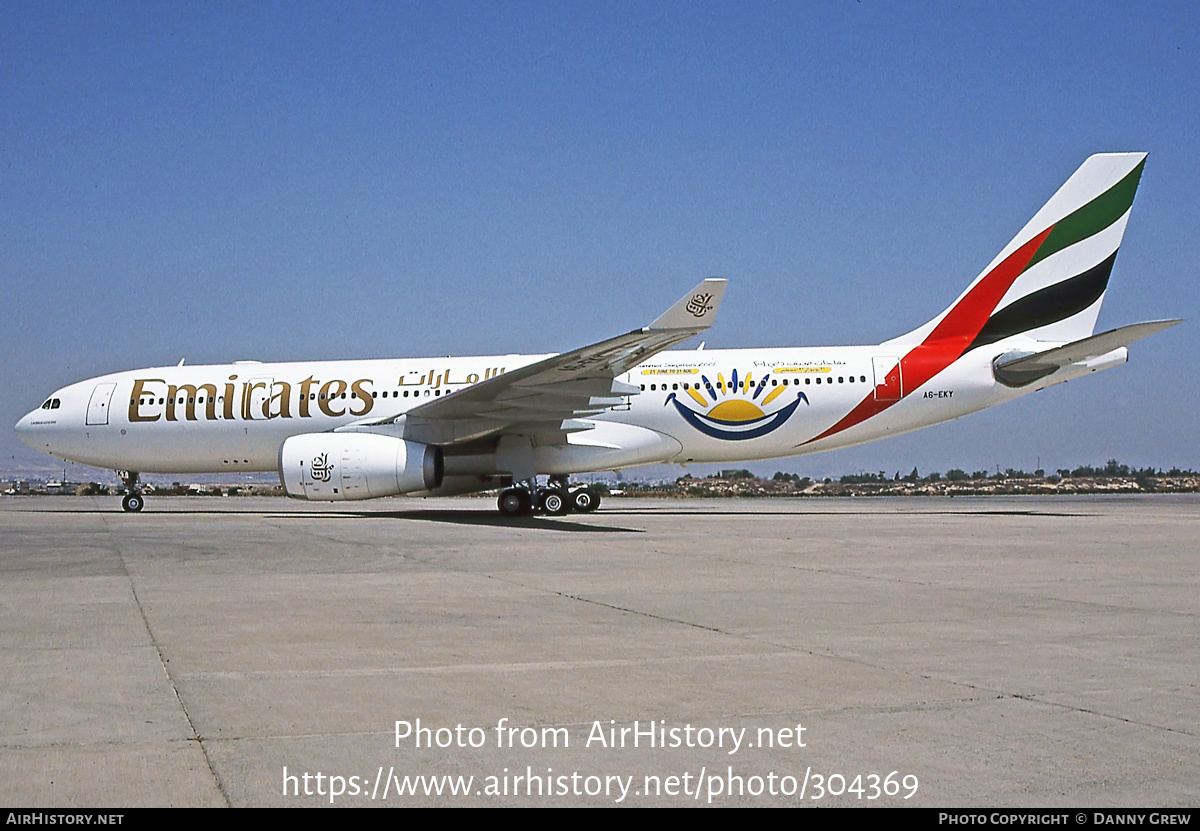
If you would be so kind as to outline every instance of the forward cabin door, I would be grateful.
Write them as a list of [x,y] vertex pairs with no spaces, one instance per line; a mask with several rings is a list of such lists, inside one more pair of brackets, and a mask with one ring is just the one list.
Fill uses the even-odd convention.
[[107,425],[109,421],[109,409],[112,395],[117,385],[113,383],[104,383],[96,386],[90,398],[86,418],[86,425]]

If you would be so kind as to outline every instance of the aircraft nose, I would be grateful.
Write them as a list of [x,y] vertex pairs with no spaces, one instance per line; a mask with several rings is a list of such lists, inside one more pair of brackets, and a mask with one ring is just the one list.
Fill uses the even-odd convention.
[[37,449],[34,444],[35,440],[33,433],[34,429],[31,423],[34,413],[29,413],[19,420],[14,427],[14,430],[19,439],[28,446]]

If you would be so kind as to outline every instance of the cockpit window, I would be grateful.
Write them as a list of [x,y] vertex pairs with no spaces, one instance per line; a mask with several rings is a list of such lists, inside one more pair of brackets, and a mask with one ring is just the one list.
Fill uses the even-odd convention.
[[51,400],[50,409],[56,409],[60,407],[60,399],[55,398]]
[[52,399],[47,399],[47,400],[40,408],[46,410],[51,409]]

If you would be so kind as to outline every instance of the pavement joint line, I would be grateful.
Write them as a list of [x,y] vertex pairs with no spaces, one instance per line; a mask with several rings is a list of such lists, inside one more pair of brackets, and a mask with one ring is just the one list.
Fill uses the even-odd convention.
[[1068,710],[1073,712],[1110,719],[1137,726],[1193,737],[1199,735],[1194,732],[1118,716],[1070,704],[1053,701],[1041,698],[1035,695],[1012,693],[1011,697],[1032,703],[1036,703]]
[[275,678],[284,679],[312,677],[366,677],[411,674],[429,674],[433,675],[492,670],[503,672],[552,671],[585,668],[626,667],[630,666],[742,661],[794,657],[799,654],[794,648],[782,651],[684,656],[666,656],[642,658],[627,658],[476,664],[463,664],[395,667],[368,669],[300,670],[269,671],[263,670],[205,672],[199,671],[178,673],[178,678],[189,680],[248,678],[261,679]]
[[[1162,725],[1138,721],[1068,704],[1042,700],[1036,697],[969,683],[961,680],[937,678],[923,673],[915,673],[830,652],[814,651],[736,633],[714,627],[637,610],[554,590],[549,590],[553,594],[562,597],[652,619],[686,626],[753,642],[769,644],[783,650],[843,661],[882,671],[891,672],[994,694],[999,698],[1007,697],[1019,700],[1047,705],[1101,718],[1111,719],[1137,726],[1183,735],[1192,736],[1190,732]],[[491,578],[527,588],[538,588],[514,581],[487,575]]]
[[[824,707],[807,709],[793,709],[784,711],[770,710],[721,713],[703,718],[724,720],[739,719],[760,719],[772,717],[785,717],[789,718],[836,714],[890,714],[945,709],[953,706],[1007,698],[1003,695],[989,695],[984,697],[957,698],[931,702],[927,701],[915,702],[909,705]],[[218,743],[301,740],[321,738],[334,738],[392,736],[392,730],[365,730],[361,731],[338,731],[225,736],[205,738],[205,742]],[[593,720],[568,722],[530,722],[527,726],[586,730],[594,724]],[[688,721],[693,716],[679,716],[673,721]]]
[[1029,694],[1023,694],[953,679],[940,678],[929,674],[909,672],[882,665],[828,653],[827,657],[848,661],[882,671],[897,672],[903,675],[912,675],[926,680],[963,687],[988,693],[998,699],[1008,698],[1055,707],[1101,718],[1111,719],[1150,729],[1191,736],[1193,733],[1170,727],[1126,718],[1069,704],[1051,701]]
[[230,799],[223,786],[220,778],[214,768],[202,738],[197,731],[192,718],[180,694],[175,681],[172,677],[160,645],[155,636],[137,592],[136,584],[129,570],[120,544],[112,534],[107,517],[100,516],[101,526],[110,538],[113,549],[119,559],[124,574],[127,580],[141,619],[157,655],[162,670],[169,684],[173,694],[184,716],[192,736],[188,741],[194,741],[201,750],[206,765],[217,789],[227,807],[233,807]]
[[159,740],[150,740],[142,739],[126,740],[116,739],[37,742],[14,742],[4,739],[0,739],[0,749],[21,750],[26,749],[55,748],[106,747],[136,747],[140,746],[155,747],[164,741],[169,744],[183,743],[181,744],[195,743],[195,739],[191,737],[169,737]]
[[[924,587],[960,593],[978,593],[977,589],[930,581],[910,580],[902,577],[873,574],[843,569],[797,564],[781,564],[783,568],[807,573],[838,576]],[[1141,612],[1151,614],[1176,615],[1188,618],[1196,617],[1199,613],[1180,610],[1158,609],[1137,606],[1110,604],[1037,593],[1033,590],[1025,591],[1011,589],[992,592],[998,595],[1063,603],[1106,610]],[[654,554],[685,559],[699,558],[705,561],[728,563],[763,568],[775,568],[781,566],[721,555],[706,555],[701,557],[691,552],[654,549]]]
[[[308,537],[323,539],[334,544],[351,545],[360,550],[366,549],[384,557],[398,557],[409,562],[426,565],[434,564],[435,560],[431,557],[421,557],[406,551],[376,543],[357,543],[344,537],[338,537],[318,532],[308,531]],[[284,525],[277,521],[268,521],[279,518],[275,515],[264,513],[259,516],[268,527],[272,528],[281,535],[288,533]]]

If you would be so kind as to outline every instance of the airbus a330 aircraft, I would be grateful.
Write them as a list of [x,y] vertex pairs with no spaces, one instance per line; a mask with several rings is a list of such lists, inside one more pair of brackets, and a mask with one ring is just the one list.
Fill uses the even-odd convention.
[[267,364],[249,361],[223,366],[176,366],[110,374],[61,388],[15,426],[22,442],[59,458],[120,471],[125,482],[124,510],[140,511],[144,504],[137,473],[277,472],[289,497],[323,501],[356,500],[410,493],[447,494],[502,488],[497,506],[506,515],[596,510],[600,496],[589,487],[570,487],[567,475],[658,463],[737,462],[800,455],[853,445],[946,421],[1127,361],[1126,345],[1180,322],[1166,319],[1092,334],[1145,161],[1145,153],[1091,156],[950,307],[916,330],[872,346],[665,351],[711,326],[725,289],[725,280],[706,279],[647,327],[558,355]]

